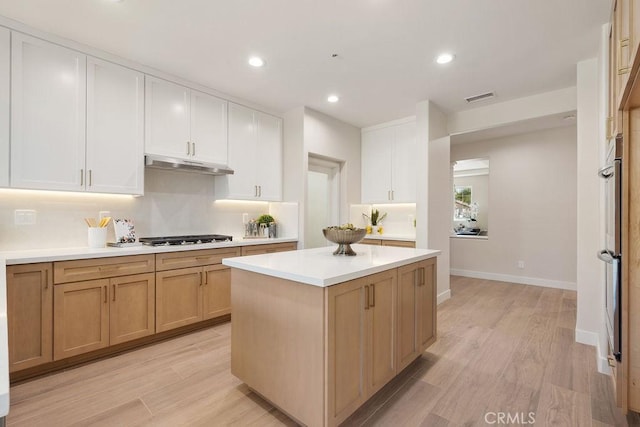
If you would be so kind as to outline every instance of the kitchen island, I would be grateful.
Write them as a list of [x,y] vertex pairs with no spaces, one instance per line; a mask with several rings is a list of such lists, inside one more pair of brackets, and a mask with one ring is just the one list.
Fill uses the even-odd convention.
[[358,255],[353,257],[333,256],[333,247],[224,259],[223,264],[231,267],[232,308],[231,371],[251,388],[298,422],[309,426],[337,426],[421,354],[436,338],[436,257],[441,251],[365,245],[352,245]]

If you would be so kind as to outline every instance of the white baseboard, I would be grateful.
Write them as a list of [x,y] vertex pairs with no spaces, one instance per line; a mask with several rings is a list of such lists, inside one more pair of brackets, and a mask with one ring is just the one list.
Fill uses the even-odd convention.
[[596,347],[596,359],[598,372],[608,375],[611,375],[611,369],[608,363],[607,356],[603,357],[601,353],[600,342],[599,338],[597,333],[579,329],[575,329],[575,341],[584,344],[594,346]]
[[559,281],[539,278],[519,276],[509,275],[494,273],[476,271],[457,269],[450,269],[450,274],[460,276],[481,279],[515,283],[528,285],[532,285],[559,289],[570,290],[576,290],[576,282],[571,282]]
[[451,291],[452,290],[448,289],[447,290],[437,295],[437,304],[438,305],[451,298]]
[[575,328],[575,342],[598,347],[598,334],[594,332],[582,330]]

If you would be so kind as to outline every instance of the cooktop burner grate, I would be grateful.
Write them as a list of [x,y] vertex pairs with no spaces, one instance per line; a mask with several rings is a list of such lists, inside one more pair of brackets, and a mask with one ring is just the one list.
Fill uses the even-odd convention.
[[195,244],[217,242],[232,241],[232,236],[215,234],[210,235],[197,235],[175,236],[153,237],[140,237],[138,241],[146,245],[156,246],[165,245],[178,245]]

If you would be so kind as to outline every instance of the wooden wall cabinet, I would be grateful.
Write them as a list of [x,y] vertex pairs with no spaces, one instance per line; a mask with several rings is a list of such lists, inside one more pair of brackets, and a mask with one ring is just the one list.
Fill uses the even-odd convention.
[[9,371],[11,372],[36,366],[53,360],[52,344],[53,308],[53,269],[51,263],[41,263],[39,264],[31,264],[7,266],[7,307],[8,327]]
[[[230,248],[158,254],[156,258],[157,271],[156,276],[156,328],[158,333],[231,313],[230,292],[230,268],[221,264],[222,258],[227,257],[240,256],[241,252],[240,247]],[[174,268],[177,266],[185,266],[188,268]]]

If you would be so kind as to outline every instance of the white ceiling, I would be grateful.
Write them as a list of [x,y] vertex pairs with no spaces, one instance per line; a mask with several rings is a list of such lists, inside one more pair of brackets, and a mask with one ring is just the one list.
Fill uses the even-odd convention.
[[[609,17],[611,0],[346,0],[128,0],[118,3],[106,0],[0,0],[0,14],[45,31],[95,47],[281,112],[304,105],[358,126],[363,127],[415,114],[415,103],[429,98],[446,113],[470,108],[462,98],[488,91],[496,91],[496,99],[471,105],[475,107],[576,85],[576,62],[596,56],[601,26]],[[435,63],[435,56],[442,51],[452,51],[456,56],[455,61],[443,67]],[[263,69],[253,69],[246,64],[250,54],[263,56],[267,63]],[[325,102],[328,93],[336,93],[342,98],[336,105]]]

